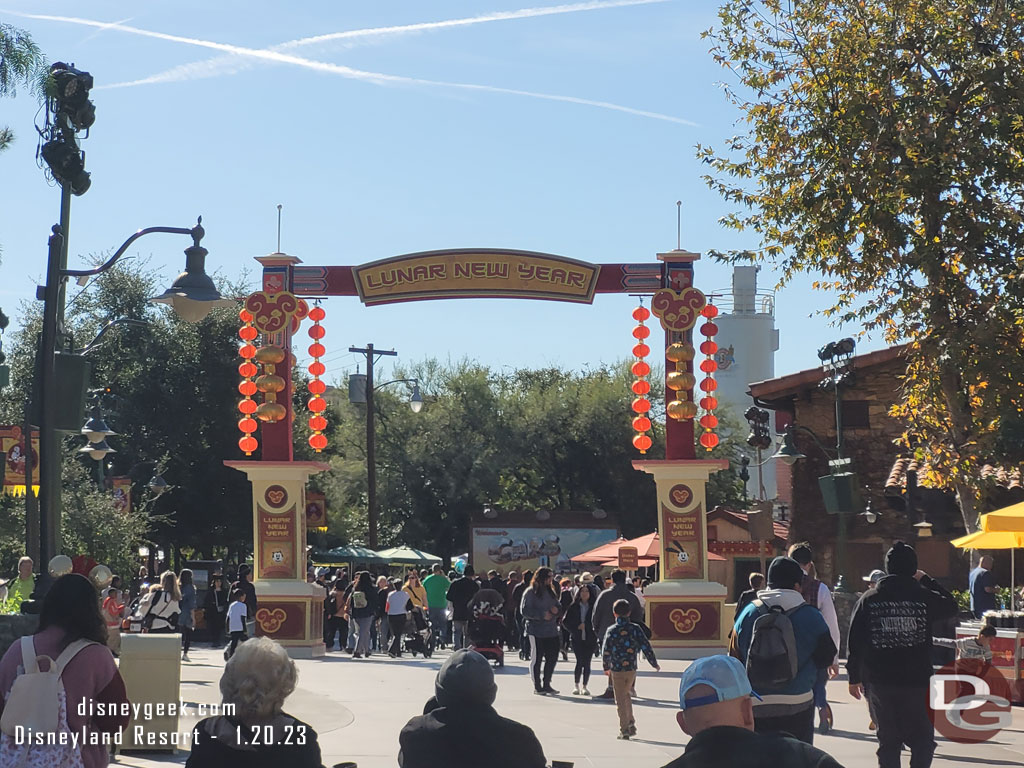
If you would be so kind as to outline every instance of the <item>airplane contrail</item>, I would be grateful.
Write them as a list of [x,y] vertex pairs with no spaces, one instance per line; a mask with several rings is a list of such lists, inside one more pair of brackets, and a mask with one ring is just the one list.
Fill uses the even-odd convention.
[[136,35],[210,49],[232,54],[301,67],[312,70],[376,84],[411,85],[446,88],[513,95],[552,101],[584,105],[695,127],[696,123],[682,118],[597,100],[487,85],[433,80],[361,70],[342,65],[309,59],[278,51],[266,49],[256,49],[224,43],[153,31],[118,23],[104,22],[76,17],[1,11],[21,18],[68,23],[83,26],[112,29]]
[[[592,0],[588,2],[520,9],[512,11],[496,12],[470,17],[412,24],[341,31],[292,40],[268,47],[268,50],[287,51],[302,47],[346,40],[351,41],[384,37],[495,22],[592,11],[631,6],[661,3],[670,0]],[[151,84],[186,81],[235,74],[247,70],[257,63],[252,59],[245,59],[232,55],[225,55],[170,68],[162,72],[140,79],[108,85],[103,88],[131,87]]]

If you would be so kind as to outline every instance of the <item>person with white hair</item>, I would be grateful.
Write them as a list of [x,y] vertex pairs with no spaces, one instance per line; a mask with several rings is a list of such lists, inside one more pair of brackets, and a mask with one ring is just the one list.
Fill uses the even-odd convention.
[[282,646],[269,638],[259,637],[240,645],[228,662],[219,683],[224,707],[233,707],[233,713],[204,719],[194,727],[192,747],[185,768],[275,768],[285,764],[291,768],[322,768],[321,755],[316,733],[311,726],[283,712],[284,702],[295,689],[297,681],[297,667]]

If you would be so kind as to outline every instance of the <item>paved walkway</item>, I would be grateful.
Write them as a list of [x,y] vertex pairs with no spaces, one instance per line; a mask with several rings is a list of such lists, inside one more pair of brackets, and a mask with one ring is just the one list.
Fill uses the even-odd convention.
[[[499,691],[496,707],[502,715],[521,721],[535,730],[549,759],[573,761],[576,768],[659,768],[681,753],[688,737],[676,726],[678,679],[687,662],[664,661],[660,675],[647,667],[638,678],[636,710],[638,737],[630,742],[618,741],[615,705],[571,696],[573,663],[560,662],[552,685],[562,692],[558,697],[534,696],[525,663],[509,655],[506,668],[498,673]],[[447,652],[443,651],[430,660],[404,658],[398,661],[379,656],[363,661],[336,654],[324,660],[299,661],[299,687],[286,704],[287,711],[317,729],[326,767],[347,759],[357,762],[359,768],[393,768],[397,765],[398,733],[409,718],[420,713],[424,702],[432,695],[434,676]],[[814,742],[848,768],[875,768],[875,738],[867,730],[866,706],[848,696],[844,677],[830,683],[828,693],[837,721],[834,735],[816,738]],[[1013,726],[985,745],[966,746],[940,740],[934,764],[936,768],[959,766],[1024,766],[1024,709],[1015,708]],[[219,701],[218,679],[224,664],[220,652],[193,648],[191,662],[182,666],[182,699],[187,702],[214,703]],[[149,767],[184,762],[188,754],[133,753],[120,756],[116,764]],[[179,730],[188,732],[196,720],[183,720]],[[596,674],[591,683],[600,684],[601,676]],[[909,765],[909,754],[905,753],[903,765]]]

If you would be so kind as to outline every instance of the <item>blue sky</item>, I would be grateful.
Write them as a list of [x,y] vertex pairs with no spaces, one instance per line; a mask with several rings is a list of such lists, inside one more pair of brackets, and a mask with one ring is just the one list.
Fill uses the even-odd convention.
[[[66,60],[94,74],[97,120],[84,147],[93,187],[72,204],[70,259],[116,247],[137,228],[156,225],[191,226],[202,213],[211,271],[256,277],[255,257],[276,250],[276,205],[283,204],[282,250],[310,264],[357,264],[409,252],[451,247],[502,247],[549,252],[597,263],[646,262],[676,245],[676,200],[683,200],[682,247],[692,251],[754,246],[753,236],[727,232],[716,220],[730,209],[701,182],[694,144],[724,145],[737,117],[718,86],[729,75],[713,62],[699,33],[716,22],[714,2],[575,3],[572,7],[506,0],[467,2],[172,2],[52,2],[0,0],[0,20],[28,29],[51,61]],[[593,306],[521,301],[436,301],[364,309],[355,298],[332,298],[326,305],[329,380],[355,368],[349,345],[396,348],[402,360],[472,357],[497,367],[559,365],[580,369],[628,356],[634,299],[599,295]],[[59,213],[59,189],[48,185],[35,160],[36,103],[24,95],[0,103],[0,122],[16,130],[17,142],[2,156],[0,303],[9,314],[32,294],[45,269],[45,240]],[[779,375],[813,366],[819,345],[857,329],[834,329],[812,312],[827,305],[827,296],[810,291],[810,276],[787,287],[776,299],[781,345],[775,364]],[[134,252],[152,259],[170,281],[183,265],[183,238],[154,235],[140,241]],[[730,267],[704,259],[697,263],[697,285],[706,291],[729,286]],[[313,44],[280,44],[343,31],[351,34]],[[25,18],[17,13],[78,18],[78,22]],[[117,22],[151,34],[85,24]],[[883,346],[877,338],[860,342],[860,352]],[[776,280],[768,266],[761,273],[762,289]],[[433,27],[398,32],[392,27],[433,23]],[[435,24],[473,18],[473,23]]]

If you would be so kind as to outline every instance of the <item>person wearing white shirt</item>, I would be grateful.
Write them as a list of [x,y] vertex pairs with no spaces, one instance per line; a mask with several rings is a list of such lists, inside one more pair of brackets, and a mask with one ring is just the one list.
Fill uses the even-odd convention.
[[824,618],[837,651],[837,655],[828,669],[820,671],[814,687],[814,702],[819,712],[819,733],[826,734],[831,731],[833,724],[833,714],[827,701],[825,689],[827,679],[834,679],[838,673],[838,650],[840,646],[840,637],[838,619],[831,591],[827,585],[816,578],[812,551],[807,541],[791,545],[788,555],[798,562],[805,575],[801,591],[806,602],[819,610]]
[[388,595],[386,602],[386,609],[391,637],[389,649],[389,657],[396,658],[401,658],[401,644],[407,620],[407,612],[411,607],[412,601],[408,592],[401,589],[401,583],[397,580],[393,581],[394,591]]
[[232,601],[227,610],[227,622],[231,643],[225,655],[226,660],[231,657],[240,642],[244,642],[248,639],[245,626],[247,615],[247,610],[245,594],[242,590],[236,589],[231,596]]

